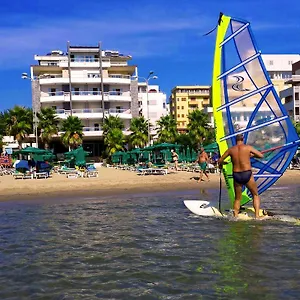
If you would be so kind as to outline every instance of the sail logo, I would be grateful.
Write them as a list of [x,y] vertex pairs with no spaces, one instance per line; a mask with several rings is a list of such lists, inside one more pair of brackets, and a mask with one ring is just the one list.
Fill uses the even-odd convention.
[[244,80],[244,77],[240,76],[232,76],[234,77],[238,80],[237,81],[236,83],[232,85],[232,88],[233,90],[241,92],[242,91],[249,91],[249,89],[244,89],[242,88],[242,84]]

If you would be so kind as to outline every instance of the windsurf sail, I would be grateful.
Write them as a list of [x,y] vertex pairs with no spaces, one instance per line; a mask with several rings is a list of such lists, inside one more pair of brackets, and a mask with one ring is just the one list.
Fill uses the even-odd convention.
[[[217,33],[215,50],[212,88],[213,110],[216,132],[216,140],[219,146],[221,156],[230,146],[236,145],[235,138],[237,134],[243,134],[245,142],[266,153],[262,160],[253,159],[254,177],[260,194],[266,190],[280,178],[290,163],[299,145],[299,138],[291,121],[275,89],[267,72],[260,53],[256,45],[251,27],[249,22],[226,16],[222,14],[219,19]],[[223,173],[231,202],[234,202],[234,191],[232,173],[232,163],[223,166]],[[241,204],[243,205],[252,200],[250,192],[245,188]]]

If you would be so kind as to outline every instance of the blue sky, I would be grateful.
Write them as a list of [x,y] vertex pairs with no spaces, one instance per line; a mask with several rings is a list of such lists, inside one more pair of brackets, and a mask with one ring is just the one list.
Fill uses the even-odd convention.
[[228,15],[236,17],[250,21],[259,47],[263,53],[287,53],[296,54],[300,53],[300,4],[299,0],[282,1],[260,0],[243,1],[239,0],[185,0],[180,1],[168,0],[137,1],[133,0],[124,1],[116,0],[112,1],[94,0],[76,1],[66,0],[62,1],[54,0],[48,1],[26,0],[2,0],[0,14],[0,79],[1,91],[0,110],[6,109],[16,105],[31,106],[31,100],[30,81],[21,79],[21,72],[30,72],[30,65],[34,64],[33,55],[38,54],[45,54],[54,49],[60,49],[66,52],[66,41],[70,41],[71,45],[96,45],[101,40],[104,49],[115,49],[125,54],[130,54],[133,58],[130,64],[139,65],[139,76],[147,76],[149,70],[154,70],[159,79],[155,83],[160,84],[162,90],[169,95],[172,87],[179,85],[210,84],[215,38],[215,34],[205,37],[201,36],[215,26],[220,11]]

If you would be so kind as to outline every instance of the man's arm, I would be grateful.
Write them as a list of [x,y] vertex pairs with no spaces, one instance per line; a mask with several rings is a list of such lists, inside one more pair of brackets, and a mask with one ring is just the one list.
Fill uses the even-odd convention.
[[230,152],[228,148],[218,161],[219,168],[221,169],[224,163],[224,161],[230,154]]
[[250,151],[253,156],[257,158],[263,158],[264,155],[259,151],[255,149],[255,148],[251,146],[251,147]]

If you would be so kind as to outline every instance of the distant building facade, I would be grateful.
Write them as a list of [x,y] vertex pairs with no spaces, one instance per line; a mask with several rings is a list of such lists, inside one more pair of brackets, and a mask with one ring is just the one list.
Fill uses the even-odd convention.
[[170,114],[173,116],[177,123],[177,130],[180,132],[184,132],[187,130],[188,120],[188,114],[192,111],[197,109],[202,110],[210,105],[210,92],[211,86],[204,86],[196,85],[194,86],[177,86],[172,89],[169,103],[170,107]]
[[278,94],[283,90],[291,86],[288,81],[292,76],[292,65],[296,62],[300,60],[300,54],[262,54],[262,58],[264,62],[266,69],[268,72],[272,82]]
[[292,67],[292,77],[286,81],[286,84],[288,84],[292,86],[280,92],[280,97],[284,99],[284,105],[291,119],[292,119],[297,122],[300,122],[300,59],[299,61],[293,64]]

